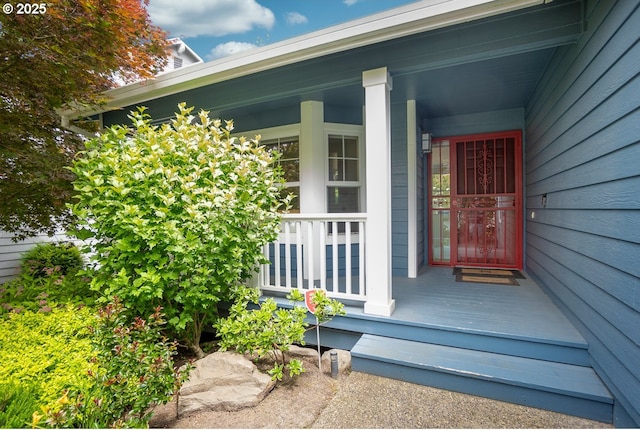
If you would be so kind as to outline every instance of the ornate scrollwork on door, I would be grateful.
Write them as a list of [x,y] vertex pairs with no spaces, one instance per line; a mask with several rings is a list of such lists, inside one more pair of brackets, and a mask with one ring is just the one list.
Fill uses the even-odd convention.
[[493,152],[488,146],[485,140],[480,148],[479,148],[477,156],[477,178],[479,183],[482,188],[484,194],[490,193],[489,187],[492,182],[494,170]]

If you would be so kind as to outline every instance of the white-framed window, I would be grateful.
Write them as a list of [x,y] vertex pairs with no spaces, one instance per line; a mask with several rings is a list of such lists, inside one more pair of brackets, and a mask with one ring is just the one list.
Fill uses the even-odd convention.
[[326,132],[327,158],[326,203],[327,213],[354,213],[361,212],[364,207],[364,191],[363,187],[364,167],[364,156],[361,127],[347,126],[342,126],[332,129],[327,127]]
[[283,197],[293,193],[293,198],[291,201],[290,213],[300,213],[300,139],[298,130],[296,130],[277,128],[263,131],[261,134],[262,138],[259,143],[269,151],[280,154],[277,163],[282,169],[284,176],[285,183],[282,192]]
[[280,126],[264,129],[241,132],[233,135],[237,137],[243,136],[247,137],[260,136],[259,144],[268,150],[281,154],[277,162],[282,169],[284,174],[285,183],[281,193],[284,196],[291,194],[294,196],[291,203],[290,213],[300,213],[300,154],[300,124],[290,124],[292,125]]

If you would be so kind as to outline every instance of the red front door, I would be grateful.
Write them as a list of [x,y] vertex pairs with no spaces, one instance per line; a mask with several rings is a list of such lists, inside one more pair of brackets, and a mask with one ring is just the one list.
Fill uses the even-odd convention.
[[457,266],[468,266],[522,268],[522,169],[521,136],[520,131],[516,131],[438,139],[434,142],[429,164],[430,216],[429,240],[430,250],[430,263]]

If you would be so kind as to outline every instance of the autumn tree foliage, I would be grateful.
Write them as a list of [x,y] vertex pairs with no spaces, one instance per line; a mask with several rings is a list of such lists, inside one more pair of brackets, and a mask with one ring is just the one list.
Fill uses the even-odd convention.
[[148,0],[49,0],[36,8],[29,8],[30,14],[20,13],[16,2],[11,13],[0,13],[0,230],[14,231],[20,238],[42,232],[51,233],[70,216],[65,207],[73,192],[71,182],[74,175],[64,167],[69,165],[81,143],[79,136],[60,127],[59,109],[104,102],[102,92],[115,86],[117,82],[138,80],[152,77],[165,65],[167,53],[164,32],[151,24],[147,9]]

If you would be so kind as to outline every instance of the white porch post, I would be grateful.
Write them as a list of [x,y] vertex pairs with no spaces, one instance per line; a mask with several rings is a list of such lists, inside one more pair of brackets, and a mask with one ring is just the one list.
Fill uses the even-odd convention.
[[407,166],[408,188],[408,257],[408,278],[416,278],[418,270],[417,252],[418,244],[417,229],[418,219],[418,185],[417,160],[418,156],[417,147],[417,137],[418,133],[416,100],[407,100]]
[[324,160],[325,156],[324,145],[324,110],[323,103],[318,101],[305,101],[300,104],[301,113],[300,148],[300,213],[324,213],[326,197],[325,182],[325,165]]
[[369,314],[389,316],[394,312],[395,302],[392,298],[391,237],[391,134],[390,111],[390,92],[392,88],[392,81],[386,67],[363,72],[363,86],[365,90],[365,130],[366,152],[366,203],[367,207],[366,238],[366,275],[367,301],[364,306],[364,312]]
[[[324,115],[324,107],[321,101],[305,101],[300,104],[301,121],[300,138],[300,212],[304,214],[325,212],[326,191],[325,186],[325,170]],[[304,247],[304,277],[309,280],[310,286],[314,285],[315,279],[309,279],[309,262],[313,265],[314,278],[319,279],[321,270],[320,252],[316,249],[311,260],[310,247]],[[319,244],[320,239],[318,226],[314,224],[313,233],[313,244]],[[307,236],[307,229],[304,229],[303,234]]]

